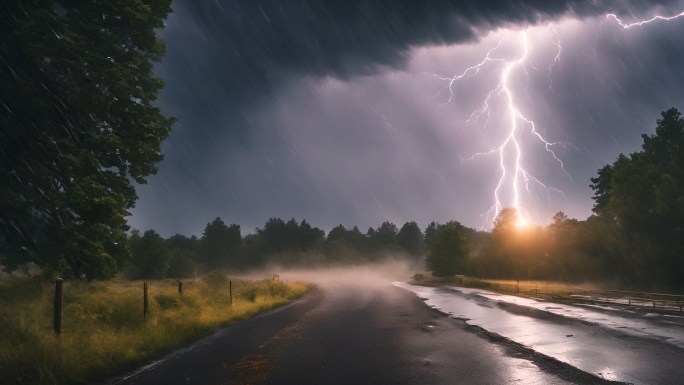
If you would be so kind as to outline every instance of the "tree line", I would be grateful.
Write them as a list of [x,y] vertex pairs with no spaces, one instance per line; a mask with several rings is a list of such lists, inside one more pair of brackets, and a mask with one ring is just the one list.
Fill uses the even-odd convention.
[[0,266],[10,272],[34,263],[44,271],[69,277],[106,278],[122,272],[131,277],[181,276],[197,269],[256,267],[272,261],[293,265],[370,261],[397,252],[419,259],[425,256],[426,268],[438,276],[462,273],[485,277],[547,279],[574,281],[607,280],[629,287],[684,289],[684,120],[675,108],[663,112],[653,135],[644,135],[641,150],[628,155],[620,154],[614,163],[602,167],[591,181],[594,194],[593,215],[582,222],[558,212],[549,227],[517,227],[516,211],[507,208],[498,215],[491,233],[478,232],[454,221],[443,224],[432,223],[422,231],[415,222],[408,222],[400,228],[388,221],[363,233],[357,228],[336,227],[327,234],[304,221],[272,219],[253,234],[242,235],[239,224],[226,225],[219,218],[208,224],[200,238],[178,235],[165,239],[154,231],[130,232],[126,219],[137,199],[135,185],[145,183],[163,157],[160,144],[169,135],[174,119],[164,116],[154,102],[163,83],[151,70],[164,54],[164,45],[158,34],[171,10],[171,0],[137,0],[70,2],[5,0],[0,7],[0,58]]
[[153,230],[148,230],[143,233],[133,230],[127,240],[130,257],[119,261],[119,270],[131,278],[191,277],[198,272],[217,269],[244,270],[261,267],[270,262],[285,266],[318,266],[376,261],[391,256],[417,262],[426,249],[426,242],[437,227],[434,223],[423,232],[415,221],[407,222],[399,228],[387,220],[376,228],[370,228],[363,234],[356,226],[348,229],[341,225],[335,227],[327,233],[309,224],[306,220],[298,221],[293,218],[287,222],[280,218],[271,218],[253,234],[242,235],[240,225],[236,224],[227,225],[221,218],[217,218],[207,224],[200,237],[177,234],[166,239]]
[[591,181],[594,192],[594,214],[585,220],[570,219],[563,211],[556,212],[549,226],[521,226],[516,209],[506,208],[499,213],[490,232],[477,231],[454,221],[441,224],[432,222],[423,230],[412,220],[399,227],[388,221],[362,232],[356,227],[336,226],[327,233],[303,220],[272,218],[251,234],[243,235],[239,224],[226,225],[219,217],[207,224],[200,237],[177,234],[165,239],[152,229],[141,233],[136,230],[117,238],[117,247],[122,251],[109,265],[106,276],[97,264],[90,276],[87,263],[76,270],[65,264],[62,270],[56,270],[49,264],[40,266],[49,271],[57,271],[68,277],[100,278],[122,273],[131,278],[186,277],[212,269],[246,270],[274,263],[284,266],[324,266],[332,264],[361,263],[399,256],[418,265],[424,262],[426,269],[436,276],[464,274],[485,278],[510,279],[539,279],[572,282],[602,282],[632,288],[683,291],[684,285],[684,250],[682,238],[684,223],[684,121],[676,109],[670,109],[658,120],[655,135],[644,135],[642,150],[626,156],[621,154],[613,164],[602,167]]
[[456,222],[444,227],[439,247],[433,247],[427,258],[428,267],[435,275],[444,276],[460,273],[489,278],[562,280],[572,282],[603,282],[622,287],[656,290],[684,291],[684,120],[678,110],[672,108],[662,113],[653,135],[642,134],[642,149],[629,155],[620,154],[614,163],[602,167],[591,181],[594,194],[593,215],[582,221],[568,218],[563,212],[556,213],[548,227],[527,227],[518,225],[517,212],[510,208],[502,210],[496,218],[492,231],[475,243],[464,237],[468,230]]

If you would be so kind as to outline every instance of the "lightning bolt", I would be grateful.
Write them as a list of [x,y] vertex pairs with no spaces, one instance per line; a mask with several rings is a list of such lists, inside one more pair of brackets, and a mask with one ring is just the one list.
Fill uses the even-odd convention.
[[[571,144],[563,142],[554,142],[547,139],[540,131],[534,120],[530,118],[517,101],[516,95],[511,79],[516,74],[521,71],[528,77],[527,67],[537,70],[532,64],[527,62],[531,51],[528,35],[530,28],[524,30],[507,32],[507,36],[516,36],[521,46],[520,53],[514,58],[497,57],[497,53],[505,40],[499,40],[497,44],[488,50],[481,60],[452,76],[431,74],[445,84],[440,93],[448,90],[448,99],[440,105],[451,104],[456,94],[455,86],[464,79],[479,76],[484,67],[494,64],[501,65],[496,86],[488,91],[477,109],[471,112],[466,120],[461,122],[467,125],[479,122],[480,118],[485,117],[483,128],[486,128],[493,115],[503,118],[506,136],[491,149],[483,152],[476,152],[466,158],[461,158],[461,162],[472,161],[479,157],[498,156],[498,178],[493,193],[493,203],[482,215],[487,223],[483,228],[491,226],[498,213],[505,207],[512,207],[518,211],[519,225],[531,223],[530,212],[523,202],[523,194],[531,197],[535,195],[533,185],[541,187],[550,193],[566,196],[562,191],[541,181],[525,168],[522,141],[528,137],[534,138],[554,160],[565,175],[572,181],[572,177],[565,169],[564,163],[555,150],[559,146],[567,149]],[[649,19],[628,23],[624,22],[614,14],[607,14],[606,18],[614,21],[625,29],[644,25],[657,21],[670,21],[684,16],[684,11],[672,16],[656,15]],[[548,67],[548,77],[549,89],[554,92],[552,77],[554,67],[560,62],[562,49],[561,41],[556,30],[551,27],[551,42],[555,47],[555,53]],[[498,100],[503,105],[502,110],[494,110]],[[504,199],[505,190],[512,195]]]
[[614,14],[607,14],[606,17],[608,19],[612,19],[621,26],[625,29],[627,29],[638,26],[642,26],[651,23],[655,21],[668,21],[676,19],[684,16],[684,10],[680,13],[672,16],[667,16],[657,15],[652,17],[652,18],[631,23],[628,24],[624,22]]
[[549,84],[549,88],[552,92],[556,92],[553,88],[553,81],[552,77],[553,69],[560,60],[562,49],[561,43],[556,30],[552,28],[552,43],[557,47],[557,52],[552,62],[549,66],[548,73]]
[[[510,205],[518,211],[520,224],[530,223],[530,213],[522,203],[523,188],[528,195],[532,193],[531,183],[563,195],[561,191],[542,182],[523,167],[524,154],[521,144],[521,138],[523,134],[531,135],[539,141],[547,152],[556,160],[565,174],[569,176],[560,157],[554,151],[553,146],[567,144],[548,140],[537,130],[537,124],[524,113],[517,103],[511,82],[512,75],[521,69],[526,72],[525,64],[530,52],[528,30],[517,33],[521,48],[521,53],[513,59],[494,57],[504,41],[500,41],[493,48],[489,49],[481,61],[450,77],[433,74],[438,79],[447,83],[445,87],[450,93],[446,103],[451,103],[455,94],[454,85],[463,78],[476,76],[482,68],[490,63],[498,63],[502,65],[497,85],[487,93],[479,108],[472,112],[465,122],[467,124],[479,121],[482,116],[486,114],[485,128],[493,113],[492,103],[498,98],[503,102],[504,110],[500,116],[505,117],[506,135],[496,147],[484,152],[477,152],[461,161],[470,161],[480,157],[494,155],[498,156],[499,164],[499,176],[493,194],[493,202],[489,209],[481,215],[489,225],[505,205]],[[553,41],[558,49],[553,62],[548,68],[551,72],[554,64],[560,59],[561,46],[559,39],[555,36]],[[503,193],[504,187],[512,192],[511,201],[504,204]]]

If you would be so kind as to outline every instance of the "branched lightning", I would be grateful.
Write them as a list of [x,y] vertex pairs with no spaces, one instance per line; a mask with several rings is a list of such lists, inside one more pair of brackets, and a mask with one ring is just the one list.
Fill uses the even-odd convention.
[[[530,222],[530,212],[522,203],[523,188],[529,197],[534,195],[532,185],[537,185],[549,192],[565,196],[562,191],[541,181],[530,173],[523,165],[524,154],[521,142],[526,135],[536,139],[558,164],[563,173],[572,181],[560,156],[553,150],[559,147],[567,148],[569,143],[549,141],[537,128],[537,124],[522,111],[522,107],[517,102],[515,90],[511,82],[511,76],[519,71],[528,76],[527,67],[537,70],[532,64],[527,62],[531,51],[528,35],[530,29],[509,33],[519,37],[522,49],[520,54],[512,59],[496,56],[503,43],[503,39],[487,51],[482,60],[452,76],[432,75],[446,84],[441,91],[449,90],[448,98],[443,104],[451,103],[456,95],[455,86],[462,79],[478,76],[484,67],[493,63],[501,65],[496,86],[487,92],[478,108],[471,112],[464,124],[478,123],[483,116],[485,128],[491,117],[497,114],[505,121],[506,136],[494,147],[486,151],[474,153],[466,158],[461,158],[461,162],[470,161],[480,157],[491,156],[498,156],[498,180],[494,189],[492,206],[482,215],[488,223],[484,226],[488,227],[505,205],[518,210],[520,225]],[[671,16],[656,15],[649,19],[628,23],[624,22],[614,14],[607,14],[605,18],[613,20],[625,29],[640,26],[657,21],[670,21],[684,16],[684,12]],[[555,47],[555,53],[548,67],[548,88],[555,93],[552,76],[554,68],[561,60],[562,45],[556,29],[551,29],[551,41]],[[503,110],[494,110],[494,100],[503,101]],[[504,200],[502,195],[505,187],[513,195]]]
[[668,21],[682,17],[684,17],[684,11],[680,13],[672,16],[667,16],[657,15],[652,17],[652,18],[631,23],[625,23],[619,18],[614,14],[607,14],[606,17],[608,19],[612,19],[621,26],[626,29],[637,26],[642,26],[650,23],[656,21]]
[[[526,132],[540,141],[546,150],[558,163],[565,174],[570,175],[565,171],[563,162],[553,149],[554,146],[566,144],[548,141],[537,129],[535,122],[524,114],[516,102],[516,98],[511,83],[511,76],[516,70],[521,69],[526,72],[525,65],[530,52],[528,35],[528,31],[521,31],[519,35],[522,51],[520,55],[513,59],[508,59],[493,57],[497,50],[501,47],[502,41],[488,51],[483,59],[478,63],[451,77],[442,76],[435,74],[434,76],[448,84],[444,88],[449,90],[449,97],[446,103],[452,102],[454,95],[454,84],[463,78],[477,75],[483,67],[489,63],[498,62],[503,64],[496,87],[488,91],[479,108],[472,112],[465,123],[477,122],[481,116],[486,115],[485,125],[493,113],[492,108],[492,101],[496,98],[502,98],[506,109],[502,112],[506,122],[507,134],[498,146],[486,151],[475,153],[461,161],[470,161],[478,157],[493,155],[498,155],[499,163],[499,177],[493,195],[493,203],[483,215],[490,221],[504,208],[504,200],[502,196],[502,190],[505,186],[507,181],[511,180],[508,186],[512,192],[511,202],[505,205],[510,205],[518,211],[521,224],[529,221],[529,211],[523,206],[521,194],[523,187],[528,194],[532,194],[530,184],[534,183],[546,189],[563,194],[560,190],[550,187],[535,177],[523,167],[523,151],[521,145],[521,136]],[[560,60],[561,45],[559,39],[555,38],[554,42],[557,48],[554,63]],[[508,162],[507,158],[513,158],[512,162]],[[552,70],[553,63],[548,70]]]
[[561,43],[556,30],[552,28],[552,43],[557,47],[557,52],[553,60],[549,66],[548,73],[549,85],[549,89],[554,92],[553,85],[553,81],[552,76],[554,67],[560,60],[562,49]]

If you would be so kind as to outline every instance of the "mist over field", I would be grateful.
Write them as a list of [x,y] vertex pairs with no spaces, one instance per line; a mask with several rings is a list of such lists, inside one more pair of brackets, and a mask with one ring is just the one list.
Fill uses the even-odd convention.
[[203,0],[31,1],[0,1],[0,275],[0,383],[10,385],[108,383],[120,385],[317,384],[529,384],[533,385],[680,384],[684,375],[684,95],[684,0],[440,1],[379,0],[221,1]]
[[239,276],[249,279],[256,279],[278,275],[280,280],[289,281],[311,282],[322,287],[341,289],[348,286],[361,287],[385,286],[396,281],[405,281],[418,272],[423,271],[422,263],[410,262],[403,258],[395,258],[389,257],[380,261],[363,263],[343,264],[337,266],[319,267],[290,267],[274,265],[269,265],[263,268],[239,274]]

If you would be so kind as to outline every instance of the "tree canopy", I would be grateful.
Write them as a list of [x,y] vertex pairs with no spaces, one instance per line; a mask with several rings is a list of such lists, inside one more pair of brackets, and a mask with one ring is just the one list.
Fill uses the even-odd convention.
[[145,183],[147,176],[156,172],[156,163],[162,159],[160,144],[170,131],[172,119],[165,118],[153,103],[163,82],[152,74],[152,62],[160,60],[165,48],[156,33],[170,11],[171,0],[130,0],[71,2],[9,0],[0,5],[0,85],[0,232],[0,262],[9,270],[29,262],[74,276],[100,277],[110,275],[127,255],[125,244],[126,219],[137,198],[133,183]]
[[637,240],[649,250],[644,250],[643,257],[650,259],[652,268],[669,272],[673,284],[683,282],[684,276],[684,244],[681,240],[684,236],[684,120],[677,109],[672,108],[662,113],[653,135],[642,134],[643,143],[641,151],[626,156],[621,154],[613,164],[604,166],[592,180],[595,204],[593,209],[595,213],[614,222],[620,232],[626,235],[625,239]]
[[201,259],[209,268],[218,268],[237,265],[237,252],[242,240],[240,226],[236,224],[228,226],[224,223],[222,219],[217,217],[215,220],[207,224],[205,228],[201,239],[200,254]]
[[455,221],[451,221],[443,225],[438,226],[435,240],[426,259],[426,268],[431,272],[433,276],[440,277],[452,276],[458,273],[466,273],[465,268],[469,250],[468,242],[464,234],[464,227],[459,223]]
[[416,256],[422,252],[424,239],[423,238],[423,234],[418,224],[414,221],[409,221],[404,224],[396,235],[397,244],[407,251],[410,254]]

